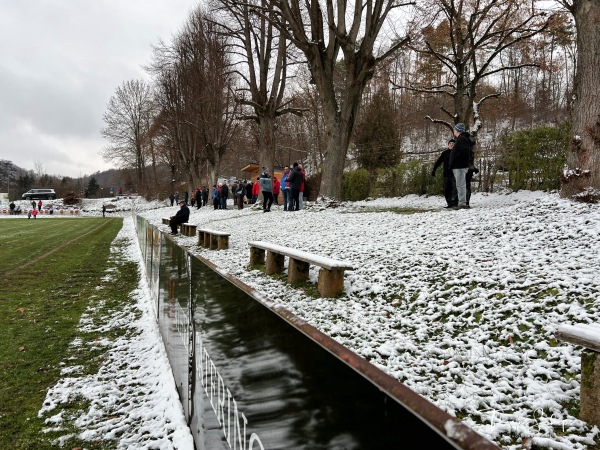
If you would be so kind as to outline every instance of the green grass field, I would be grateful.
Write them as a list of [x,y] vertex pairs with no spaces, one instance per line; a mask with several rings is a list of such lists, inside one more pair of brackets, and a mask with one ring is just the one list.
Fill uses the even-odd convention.
[[[60,447],[51,444],[52,433],[40,433],[44,426],[43,420],[37,417],[47,391],[60,377],[60,363],[68,358],[80,358],[89,371],[96,370],[102,359],[86,352],[74,356],[68,346],[78,335],[77,325],[83,312],[98,299],[98,291],[101,287],[103,303],[110,299],[106,307],[118,307],[119,302],[127,301],[127,295],[137,284],[137,270],[134,263],[114,261],[109,248],[122,225],[121,218],[54,218],[50,219],[22,220],[18,219],[0,220],[1,277],[0,292],[0,449],[47,449]],[[107,268],[116,266],[118,274],[108,284],[103,281]],[[68,442],[65,448],[83,447],[82,442]],[[85,448],[111,448],[105,444],[96,446],[86,443]],[[78,408],[82,405],[65,405],[65,408]],[[86,340],[98,338],[94,336],[85,336]]]

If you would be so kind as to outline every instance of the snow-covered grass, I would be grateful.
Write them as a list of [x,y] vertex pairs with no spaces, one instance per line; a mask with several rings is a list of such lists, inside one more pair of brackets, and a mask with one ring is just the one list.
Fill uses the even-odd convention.
[[[554,334],[560,324],[600,322],[599,296],[600,290],[600,207],[561,199],[555,193],[521,192],[505,194],[473,194],[471,210],[443,210],[443,198],[415,196],[338,204],[335,209],[316,202],[297,212],[283,212],[279,206],[265,214],[257,205],[239,210],[230,203],[228,210],[213,210],[212,206],[192,210],[190,222],[231,233],[229,250],[215,251],[198,246],[195,238],[176,236],[177,241],[296,314],[504,448],[517,450],[523,439],[542,448],[584,449],[598,439],[598,430],[577,418],[580,374],[580,348],[554,339]],[[249,270],[249,240],[262,240],[350,262],[357,268],[345,274],[345,294],[337,298],[315,298],[257,270]],[[117,211],[108,214],[130,216],[132,210],[167,232],[160,218],[174,214],[179,207],[136,199],[119,199]],[[101,216],[101,204],[111,200],[85,200],[80,214]],[[310,279],[316,281],[317,271],[311,268]]]

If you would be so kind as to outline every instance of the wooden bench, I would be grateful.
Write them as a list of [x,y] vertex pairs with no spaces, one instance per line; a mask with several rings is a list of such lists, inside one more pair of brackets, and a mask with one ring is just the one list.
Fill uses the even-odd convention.
[[162,219],[162,223],[165,225],[170,225],[170,218],[168,217],[163,217]]
[[184,223],[180,225],[180,231],[183,235],[192,237],[196,235],[196,231],[197,225],[190,223]]
[[556,338],[584,348],[581,355],[580,411],[580,418],[593,425],[600,427],[600,324],[576,324],[574,325],[560,325],[555,335]]
[[204,228],[198,230],[198,245],[214,250],[221,250],[229,248],[229,239],[230,233],[221,231],[213,230]]
[[316,255],[303,251],[282,246],[262,241],[249,241],[250,251],[250,265],[265,265],[266,274],[284,273],[284,262],[286,255],[289,259],[288,270],[288,282],[292,284],[308,280],[309,270],[310,265],[320,267],[318,278],[318,290],[322,297],[334,297],[343,291],[344,271],[355,269],[352,265],[346,262]]

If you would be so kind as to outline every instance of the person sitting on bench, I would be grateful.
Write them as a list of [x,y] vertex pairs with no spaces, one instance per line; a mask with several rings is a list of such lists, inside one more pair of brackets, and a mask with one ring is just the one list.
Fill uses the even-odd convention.
[[170,222],[171,234],[176,236],[177,232],[177,226],[181,224],[186,223],[189,219],[190,211],[186,204],[184,200],[179,201],[180,209],[175,216],[170,217]]

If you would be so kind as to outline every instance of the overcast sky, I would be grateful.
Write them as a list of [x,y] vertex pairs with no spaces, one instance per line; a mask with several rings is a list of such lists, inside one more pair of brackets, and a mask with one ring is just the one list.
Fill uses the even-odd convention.
[[149,78],[142,67],[151,61],[152,47],[161,40],[168,43],[181,27],[198,1],[190,0],[0,0],[0,159],[9,160],[23,169],[33,170],[38,160],[47,174],[76,177],[111,168],[111,164],[103,161],[98,151],[107,144],[99,132],[105,126],[102,117],[109,99],[125,80]]

